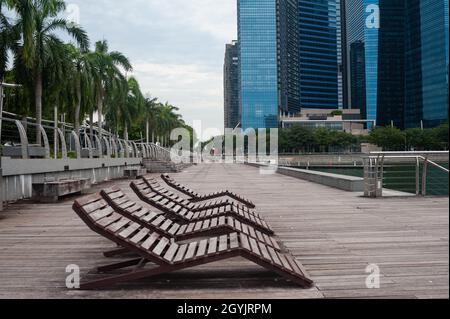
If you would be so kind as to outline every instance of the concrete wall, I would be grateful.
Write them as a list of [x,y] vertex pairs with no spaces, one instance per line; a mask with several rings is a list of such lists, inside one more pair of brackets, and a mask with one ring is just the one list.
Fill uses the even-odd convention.
[[[327,173],[310,170],[306,170],[291,168],[278,167],[275,171],[279,174],[313,182],[346,191],[353,192],[364,192],[364,179],[362,178],[354,177],[343,175]],[[267,167],[268,166],[256,163],[248,163],[248,165],[259,168]]]
[[76,160],[72,159],[64,160],[60,160],[32,159],[28,160],[5,158],[1,158],[1,165],[3,172],[3,180],[1,184],[1,193],[0,197],[3,197],[3,201],[13,201],[31,198],[32,194],[32,184],[42,182],[54,180],[84,178],[90,179],[93,184],[125,177],[124,176],[124,170],[130,167],[141,166],[143,160],[139,158],[109,159],[84,159]]

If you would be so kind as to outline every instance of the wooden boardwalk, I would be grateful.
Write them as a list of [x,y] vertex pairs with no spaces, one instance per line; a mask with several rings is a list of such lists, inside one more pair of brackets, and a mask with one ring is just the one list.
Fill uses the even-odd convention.
[[[193,167],[173,177],[199,191],[208,192],[228,188],[254,201],[260,214],[266,218],[280,238],[310,273],[316,283],[316,287],[304,290],[255,265],[239,259],[214,264],[100,291],[78,291],[65,289],[66,266],[72,264],[80,265],[82,277],[95,278],[100,275],[89,273],[94,267],[112,262],[101,255],[102,251],[114,248],[111,243],[90,231],[71,209],[73,198],[55,205],[26,203],[13,204],[0,214],[0,298],[245,298],[449,298],[449,198],[410,198],[370,199],[362,198],[358,194],[346,192],[280,175],[260,175],[258,169],[241,165],[222,165],[216,164]],[[376,264],[381,272],[381,287],[377,289],[366,289],[366,266]],[[129,181],[117,181],[109,184],[98,185],[96,190],[116,184],[137,200],[128,187]]]

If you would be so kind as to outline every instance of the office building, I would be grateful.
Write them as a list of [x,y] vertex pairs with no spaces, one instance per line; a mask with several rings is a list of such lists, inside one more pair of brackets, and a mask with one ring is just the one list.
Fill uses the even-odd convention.
[[336,0],[298,0],[299,24],[300,52],[300,103],[302,108],[320,108],[329,109],[338,107],[338,65],[336,11]]
[[240,53],[240,81],[241,117],[243,129],[252,128],[268,128],[279,127],[279,115],[297,114],[304,108],[338,108],[338,68],[337,21],[336,0],[238,0],[238,30]]
[[381,126],[392,125],[401,128],[425,126],[431,127],[448,120],[448,0],[392,0],[388,1],[374,0],[346,0],[343,7],[345,14],[345,55],[344,59],[346,100],[343,102],[351,108],[358,108],[366,117]]
[[232,43],[226,45],[224,68],[224,107],[224,128],[234,129],[240,124],[240,120],[239,79],[239,47],[237,41],[233,41]]

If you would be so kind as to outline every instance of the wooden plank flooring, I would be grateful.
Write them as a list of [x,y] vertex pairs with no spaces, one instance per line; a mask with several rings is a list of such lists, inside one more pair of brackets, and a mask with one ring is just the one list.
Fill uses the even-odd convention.
[[[81,267],[82,278],[92,279],[101,276],[90,272],[96,267],[121,260],[104,258],[100,252],[114,248],[111,243],[90,231],[71,209],[72,197],[59,204],[36,204],[24,202],[12,205],[0,214],[0,298],[229,298],[357,298],[449,298],[449,198],[406,198],[372,199],[361,198],[358,193],[350,193],[280,175],[260,175],[258,169],[241,165],[197,165],[180,174],[171,174],[174,178],[198,191],[207,193],[227,188],[254,201],[258,211],[270,224],[280,238],[313,277],[317,287],[304,290],[251,263],[238,259],[221,262],[133,283],[129,283],[107,290],[90,292],[65,289],[65,267],[74,263]],[[369,264],[377,264],[382,274],[380,290],[365,288],[366,268]],[[128,186],[129,181],[118,181],[96,186],[93,192],[116,184],[137,201]]]

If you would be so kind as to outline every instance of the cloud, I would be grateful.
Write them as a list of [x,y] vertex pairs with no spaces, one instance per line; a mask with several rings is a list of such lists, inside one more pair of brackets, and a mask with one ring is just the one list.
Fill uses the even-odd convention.
[[111,50],[121,51],[131,59],[134,67],[134,74],[141,83],[142,90],[180,107],[180,112],[189,124],[194,120],[203,120],[204,126],[223,127],[223,62],[225,43],[236,38],[236,0],[132,0],[128,1],[112,0],[69,0],[69,2],[79,6],[81,23],[87,30],[91,37],[92,42],[102,39],[107,39]]

